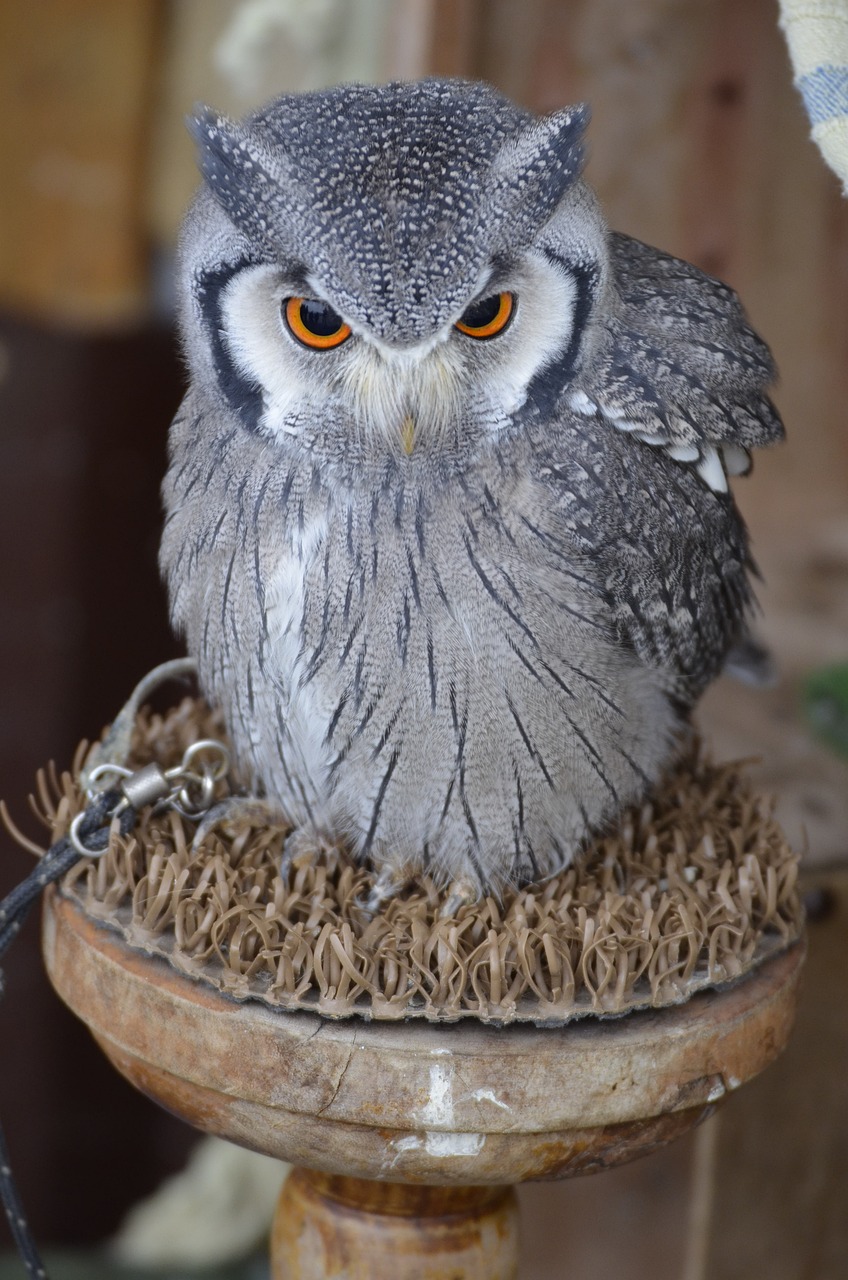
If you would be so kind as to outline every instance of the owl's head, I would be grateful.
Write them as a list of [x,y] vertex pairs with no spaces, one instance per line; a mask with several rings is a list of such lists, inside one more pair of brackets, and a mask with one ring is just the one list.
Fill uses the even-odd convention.
[[332,456],[427,455],[438,449],[464,452],[509,425],[525,405],[550,402],[570,383],[592,344],[592,316],[607,287],[606,230],[592,194],[579,179],[586,110],[572,107],[540,119],[516,107],[485,84],[429,80],[376,87],[354,85],[278,99],[238,125],[204,109],[190,122],[199,146],[204,183],[188,216],[182,238],[182,322],[194,388],[223,402],[247,430]]

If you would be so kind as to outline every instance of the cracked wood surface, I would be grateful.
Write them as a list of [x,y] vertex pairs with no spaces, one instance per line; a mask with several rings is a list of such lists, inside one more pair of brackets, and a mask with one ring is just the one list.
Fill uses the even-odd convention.
[[699,995],[680,1007],[557,1028],[399,1025],[330,1022],[305,1013],[281,1013],[250,1002],[235,1002],[177,973],[161,960],[128,948],[115,932],[96,923],[71,902],[53,893],[46,907],[44,945],[47,970],[60,995],[87,1024],[110,1059],[139,1088],[194,1125],[292,1162],[327,1171],[400,1182],[500,1183],[566,1176],[613,1165],[663,1145],[692,1126],[724,1096],[764,1068],[783,1048],[791,1026],[802,948],[796,945],[732,987]]

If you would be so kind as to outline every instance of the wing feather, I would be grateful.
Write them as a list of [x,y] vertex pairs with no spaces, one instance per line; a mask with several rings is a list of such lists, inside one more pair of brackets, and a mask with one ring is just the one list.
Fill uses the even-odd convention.
[[766,392],[776,373],[769,349],[751,327],[733,290],[690,265],[628,237],[613,233],[610,240],[614,287],[594,345],[567,399],[581,426],[571,438],[580,460],[573,481],[559,492],[571,537],[596,564],[618,637],[648,664],[667,671],[675,696],[688,705],[720,670],[735,645],[744,644],[753,598],[748,535],[728,488],[728,476],[744,474],[750,465],[749,449],[781,440],[784,428]]
[[585,416],[600,415],[614,427],[656,447],[666,449],[675,461],[692,465],[710,487],[720,492],[726,490],[726,475],[743,474],[749,467],[748,450],[782,439],[783,425],[765,390],[775,377],[775,367],[767,346],[752,329],[733,290],[690,265],[631,238],[613,232],[609,238],[617,298],[609,310],[597,348],[571,394],[570,406]]

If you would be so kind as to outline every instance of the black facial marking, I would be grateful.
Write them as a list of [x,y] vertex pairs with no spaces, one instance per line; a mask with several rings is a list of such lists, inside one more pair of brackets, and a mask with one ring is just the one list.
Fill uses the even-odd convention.
[[576,295],[569,346],[562,356],[540,369],[530,383],[528,389],[528,399],[544,416],[551,416],[564,389],[573,378],[577,370],[577,361],[582,341],[597,291],[599,271],[596,265],[569,261],[546,249],[545,256],[574,279],[576,287]]
[[225,341],[222,314],[223,292],[234,276],[244,269],[257,263],[247,258],[234,264],[201,274],[197,286],[197,296],[206,332],[211,346],[215,372],[220,388],[231,408],[237,413],[247,430],[257,433],[264,406],[261,385],[244,376],[236,367]]
[[[222,310],[224,290],[238,273],[250,267],[260,265],[262,259],[246,256],[237,262],[201,273],[197,280],[196,292],[204,326],[209,338],[216,376],[223,394],[246,428],[254,432],[258,431],[264,405],[261,386],[241,372],[236,366],[226,341]],[[304,267],[293,259],[278,263],[281,274],[297,288],[306,288]]]

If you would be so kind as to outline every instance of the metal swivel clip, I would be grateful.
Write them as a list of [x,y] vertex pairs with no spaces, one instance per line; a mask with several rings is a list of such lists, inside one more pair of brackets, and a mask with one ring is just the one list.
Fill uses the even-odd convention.
[[[91,832],[91,811],[88,807],[75,817],[71,824],[68,837],[75,850],[83,857],[100,857],[108,847],[108,838],[103,844],[103,834],[113,820],[131,809],[134,813],[149,805],[156,805],[159,809],[172,808],[189,820],[195,821],[211,807],[216,784],[227,775],[230,765],[229,753],[222,743],[213,739],[200,739],[187,748],[179,765],[166,770],[153,762],[136,771],[114,763],[104,763],[94,768],[89,775],[87,793],[90,804],[101,802],[107,794],[115,797],[100,815],[99,831]],[[93,836],[97,841],[97,846],[85,842]]]

